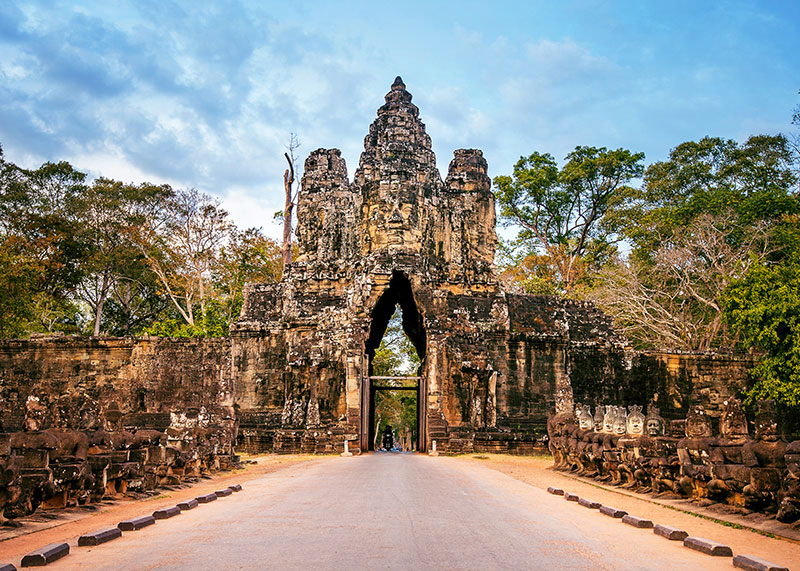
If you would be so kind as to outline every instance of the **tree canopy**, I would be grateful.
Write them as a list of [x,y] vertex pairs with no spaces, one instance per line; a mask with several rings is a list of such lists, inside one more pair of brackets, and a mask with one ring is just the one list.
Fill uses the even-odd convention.
[[[579,147],[567,156],[561,169],[551,155],[538,152],[521,158],[510,175],[493,179],[502,221],[519,229],[515,240],[501,244],[500,272],[510,289],[530,293],[560,294],[594,301],[615,320],[615,325],[635,348],[704,351],[722,348],[754,351],[764,355],[753,373],[752,397],[773,397],[789,407],[800,403],[800,327],[800,299],[797,295],[800,261],[800,200],[798,184],[800,157],[797,135],[753,135],[743,142],[713,137],[681,143],[671,150],[667,159],[643,167],[643,155],[620,149]],[[792,124],[800,126],[800,106],[793,111]]]
[[533,256],[537,264],[549,269],[541,270],[555,280],[558,291],[570,295],[586,276],[587,266],[591,266],[608,251],[609,234],[602,223],[603,217],[629,190],[626,184],[643,173],[644,153],[633,153],[624,149],[611,150],[600,148],[579,146],[566,157],[564,166],[560,169],[552,155],[536,152],[517,161],[511,176],[499,176],[494,179],[495,193],[502,222],[518,225],[520,229],[515,245],[522,248],[523,258]]
[[193,189],[179,189],[149,183],[129,184],[102,177],[89,182],[86,175],[65,162],[44,164],[36,169],[25,169],[6,161],[0,146],[0,337],[19,337],[37,333],[61,332],[94,335],[117,335],[224,336],[241,307],[243,285],[249,281],[275,281],[282,269],[278,244],[255,229],[239,230],[216,200]]

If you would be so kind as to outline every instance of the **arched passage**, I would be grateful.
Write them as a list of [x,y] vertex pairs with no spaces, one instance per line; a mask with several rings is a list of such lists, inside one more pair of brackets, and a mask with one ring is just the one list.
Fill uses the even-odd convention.
[[423,315],[419,312],[414,298],[410,280],[403,272],[394,271],[388,287],[381,295],[372,311],[369,333],[365,346],[366,359],[368,364],[368,377],[364,383],[364,394],[362,416],[366,425],[362,431],[367,441],[367,449],[374,450],[375,432],[375,397],[376,391],[388,389],[379,380],[373,378],[373,360],[387,329],[390,320],[399,306],[402,316],[402,329],[413,345],[422,364],[416,373],[417,378],[415,387],[407,387],[403,390],[416,390],[417,400],[417,451],[425,451],[425,432],[424,421],[426,385],[423,373],[426,351],[426,339]]

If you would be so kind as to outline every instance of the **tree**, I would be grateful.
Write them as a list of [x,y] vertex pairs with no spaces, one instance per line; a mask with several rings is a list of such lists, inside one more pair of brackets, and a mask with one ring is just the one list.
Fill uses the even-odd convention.
[[800,206],[796,192],[797,180],[786,138],[779,136],[752,136],[744,143],[708,137],[696,142],[686,142],[673,149],[667,161],[654,163],[646,171],[643,185],[629,193],[606,217],[605,225],[630,241],[632,248],[628,259],[606,267],[592,295],[603,309],[615,317],[617,324],[638,347],[668,347],[686,350],[703,350],[736,344],[736,332],[729,329],[723,317],[722,297],[729,284],[744,275],[752,264],[780,260],[799,244],[797,218]]
[[221,248],[213,273],[215,287],[220,294],[228,324],[239,312],[243,301],[242,293],[245,283],[266,283],[279,281],[282,269],[281,249],[277,242],[264,236],[260,229],[252,228],[242,231],[232,227],[226,242]]
[[19,336],[32,331],[51,331],[59,329],[75,332],[80,320],[77,306],[71,302],[72,292],[82,278],[82,267],[87,251],[76,216],[78,200],[85,190],[85,175],[65,162],[44,164],[35,170],[23,169],[3,160],[0,149],[0,255],[3,265],[0,269],[0,312],[0,332],[7,336]]
[[[736,336],[724,326],[722,297],[730,283],[742,277],[752,265],[763,262],[770,253],[769,228],[763,222],[744,228],[738,227],[733,216],[705,214],[697,217],[688,227],[676,231],[671,239],[663,244],[648,261],[633,257],[627,261],[619,260],[602,271],[592,294],[602,308],[614,318],[616,327],[638,348],[668,348],[691,351],[706,351],[718,346],[734,346]],[[731,235],[743,235],[742,240],[730,240]]]
[[194,328],[196,310],[205,317],[207,300],[214,295],[211,273],[219,253],[219,249],[232,227],[226,211],[220,207],[219,201],[194,189],[177,191],[168,201],[161,217],[152,221],[137,238],[138,247],[156,276],[164,292],[184,322]]
[[752,372],[756,382],[748,396],[751,401],[760,398],[773,398],[788,407],[800,407],[800,254],[795,253],[783,264],[772,264],[762,263],[754,264],[742,278],[731,284],[724,296],[725,314],[729,322],[741,332],[746,344],[765,353]]
[[295,182],[295,161],[294,150],[300,147],[299,139],[292,132],[288,146],[288,152],[284,154],[289,167],[284,173],[283,177],[285,194],[285,205],[282,213],[283,223],[283,234],[281,251],[282,255],[283,268],[288,267],[292,259],[292,245],[291,241],[292,231],[292,215],[296,200],[296,192],[293,186]]
[[[77,290],[78,295],[89,307],[93,315],[93,336],[99,336],[106,302],[113,294],[126,290],[130,294],[130,285],[140,279],[140,266],[137,262],[141,255],[132,238],[150,221],[173,195],[171,188],[165,185],[159,186],[148,184],[130,185],[104,178],[97,178],[79,201],[79,218],[89,253],[84,262],[84,275]],[[119,288],[121,281],[126,281],[126,288]]]
[[586,266],[593,264],[594,253],[608,252],[609,234],[602,223],[604,215],[629,192],[628,183],[642,174],[644,154],[621,149],[614,150],[579,146],[567,156],[565,165],[560,170],[552,155],[536,153],[517,161],[512,176],[499,176],[494,179],[495,193],[500,208],[501,220],[521,227],[516,243],[522,246],[525,256],[531,254],[544,255],[558,279],[558,289],[566,295],[572,294],[586,272]]
[[751,136],[743,145],[731,140],[707,137],[695,142],[682,143],[672,150],[667,161],[654,163],[647,168],[641,188],[630,193],[606,221],[608,225],[631,241],[633,255],[644,260],[650,259],[682,229],[689,226],[697,217],[705,214],[733,216],[740,232],[731,234],[728,239],[734,241],[743,239],[749,225],[764,222],[771,226],[781,223],[785,216],[800,213],[800,204],[795,193],[797,184],[792,155],[785,136]]

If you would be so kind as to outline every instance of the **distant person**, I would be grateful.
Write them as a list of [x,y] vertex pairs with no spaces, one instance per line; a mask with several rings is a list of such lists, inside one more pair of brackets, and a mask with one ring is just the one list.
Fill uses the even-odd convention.
[[393,430],[391,425],[387,425],[383,432],[382,445],[383,449],[388,451],[392,450],[394,443]]

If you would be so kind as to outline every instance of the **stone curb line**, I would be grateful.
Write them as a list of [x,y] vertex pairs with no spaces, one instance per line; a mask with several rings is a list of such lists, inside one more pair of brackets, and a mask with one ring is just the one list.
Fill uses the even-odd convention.
[[182,512],[181,508],[178,505],[162,509],[155,511],[152,515],[156,520],[163,519],[167,519],[181,514]]
[[[80,536],[78,540],[78,546],[95,546],[105,543],[122,536],[123,531],[135,531],[154,524],[157,520],[166,519],[179,515],[183,511],[195,508],[201,503],[208,503],[220,497],[226,497],[243,490],[242,484],[236,484],[215,492],[179,503],[175,506],[157,510],[151,515],[128,519],[121,522],[116,527],[101,530]],[[71,550],[68,543],[53,543],[23,556],[21,567],[44,566],[69,554]],[[11,564],[0,564],[0,571],[17,571],[16,565]]]
[[556,472],[560,477],[609,492],[667,508],[682,512],[690,515],[707,517],[731,524],[739,526],[744,529],[761,534],[768,533],[774,535],[779,538],[787,540],[794,543],[800,542],[800,538],[783,534],[779,529],[762,529],[744,521],[738,520],[726,519],[725,514],[717,513],[704,513],[701,511],[693,511],[678,505],[675,505],[657,497],[647,494],[636,493],[628,489],[610,486],[602,482],[597,482],[590,478],[578,476],[572,473]]
[[742,555],[738,555],[734,557],[733,562],[734,567],[740,568],[752,571],[789,571],[788,568],[780,566],[754,556]]
[[69,554],[70,550],[68,543],[54,543],[29,553],[23,557],[21,567],[44,566]]
[[122,536],[122,530],[118,527],[111,528],[102,530],[81,536],[78,541],[78,546],[94,546],[102,544]]
[[193,509],[197,507],[200,503],[195,499],[189,499],[191,500],[184,501],[177,504],[177,506],[181,511],[185,511]]
[[655,534],[670,540],[683,542],[683,546],[711,556],[726,557],[733,557],[732,563],[734,567],[755,571],[789,571],[786,567],[770,562],[754,556],[744,555],[733,556],[732,550],[729,546],[703,538],[689,536],[686,531],[671,526],[656,524],[649,520],[633,516],[622,510],[601,504],[552,486],[545,490],[552,495],[563,496],[566,500],[591,509],[599,509],[599,512],[610,517],[619,519],[624,523],[640,529],[652,529]]
[[156,519],[151,515],[149,516],[143,516],[122,521],[116,526],[123,531],[137,531],[143,528],[156,523]]

